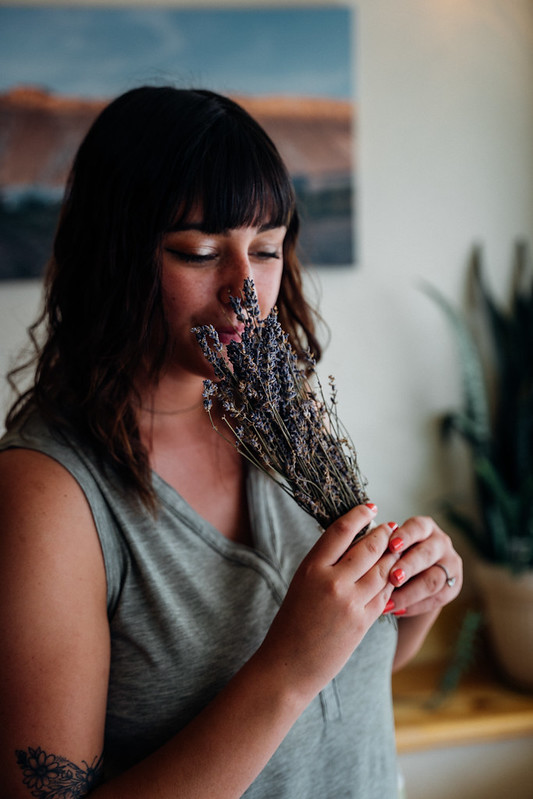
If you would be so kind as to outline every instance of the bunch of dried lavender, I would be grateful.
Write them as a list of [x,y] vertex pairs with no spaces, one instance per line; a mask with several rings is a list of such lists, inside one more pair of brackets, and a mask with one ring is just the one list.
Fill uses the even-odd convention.
[[217,397],[225,413],[223,420],[233,435],[229,439],[246,458],[279,483],[288,494],[324,528],[355,505],[366,502],[365,483],[360,474],[354,446],[338,417],[336,391],[333,378],[329,377],[331,393],[329,403],[325,399],[311,354],[307,355],[305,364],[300,365],[280,324],[275,309],[262,321],[253,281],[246,279],[241,298],[231,298],[232,307],[238,319],[244,326],[240,341],[232,341],[227,345],[226,358],[215,328],[208,324],[193,330],[205,356],[213,367],[216,380],[204,380],[204,405],[216,430],[211,413],[213,398]]

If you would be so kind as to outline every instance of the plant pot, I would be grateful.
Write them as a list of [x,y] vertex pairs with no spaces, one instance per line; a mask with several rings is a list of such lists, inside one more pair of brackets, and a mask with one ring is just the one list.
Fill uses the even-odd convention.
[[475,574],[486,614],[487,629],[496,660],[505,674],[515,686],[527,691],[533,692],[533,569],[516,575],[506,567],[477,560],[474,566]]

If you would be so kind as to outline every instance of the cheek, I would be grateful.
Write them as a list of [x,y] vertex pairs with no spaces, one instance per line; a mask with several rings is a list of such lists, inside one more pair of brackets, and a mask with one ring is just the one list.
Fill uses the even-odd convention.
[[163,307],[167,322],[171,328],[175,327],[180,315],[183,305],[181,295],[175,290],[168,289],[163,292]]
[[261,314],[261,317],[264,318],[268,315],[277,302],[281,282],[282,268],[276,274],[254,280],[258,297]]
[[181,316],[185,317],[190,311],[195,309],[199,302],[199,287],[197,282],[193,280],[186,280],[181,276],[170,274],[162,277],[162,294],[164,307],[167,314],[172,315],[175,319]]

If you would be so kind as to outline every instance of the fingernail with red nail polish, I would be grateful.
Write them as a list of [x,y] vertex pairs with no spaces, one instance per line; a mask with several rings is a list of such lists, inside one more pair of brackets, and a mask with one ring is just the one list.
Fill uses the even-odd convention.
[[389,549],[394,552],[398,552],[402,550],[404,546],[404,542],[402,538],[400,537],[394,537],[389,543]]
[[386,604],[383,613],[387,613],[394,609],[395,607],[395,603],[391,598]]
[[397,528],[398,530],[398,524],[395,522],[391,522],[393,521],[387,523],[387,524],[393,533]]
[[405,614],[406,613],[406,609],[404,608],[405,609],[400,609],[396,611],[393,612],[393,615],[396,616],[401,616]]
[[398,584],[402,584],[405,580],[406,579],[406,575],[403,569],[399,568],[392,572],[392,576],[394,577]]
[[370,509],[371,511],[375,512],[377,509],[377,505],[371,502],[367,502],[369,503],[365,503],[366,507]]

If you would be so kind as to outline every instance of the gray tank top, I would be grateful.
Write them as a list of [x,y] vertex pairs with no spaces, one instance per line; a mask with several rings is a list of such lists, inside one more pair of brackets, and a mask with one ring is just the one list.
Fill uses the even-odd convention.
[[[93,455],[70,438],[53,436],[36,417],[21,430],[4,435],[0,448],[23,447],[43,452],[63,465],[80,485],[90,505],[103,552],[107,578],[108,612],[111,635],[111,662],[104,749],[106,779],[121,772],[159,747],[198,714],[261,644],[297,567],[318,536],[317,524],[268,478],[254,468],[248,472],[247,489],[254,547],[231,543],[206,521],[170,486],[156,474],[152,475],[159,503],[157,519],[125,493],[114,476],[101,466]],[[390,681],[391,666],[396,643],[396,626],[386,616],[375,623],[341,672],[304,711],[259,776],[244,794],[247,799],[393,799],[397,796],[395,746]]]

